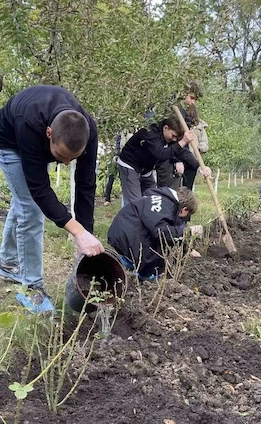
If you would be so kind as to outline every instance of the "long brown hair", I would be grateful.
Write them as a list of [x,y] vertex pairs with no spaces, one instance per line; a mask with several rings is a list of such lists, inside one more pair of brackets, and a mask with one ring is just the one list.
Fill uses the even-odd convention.
[[199,119],[197,106],[195,104],[191,104],[187,106],[187,111],[190,117],[192,126],[195,126],[199,124]]

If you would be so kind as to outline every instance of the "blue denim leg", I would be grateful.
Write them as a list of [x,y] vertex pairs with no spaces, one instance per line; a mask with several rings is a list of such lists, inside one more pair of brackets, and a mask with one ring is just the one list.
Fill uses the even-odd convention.
[[[43,240],[44,216],[38,206],[34,201],[30,193],[25,179],[19,154],[15,151],[8,149],[0,149],[0,166],[3,171],[8,185],[12,195],[11,207],[6,220],[0,253],[1,260],[7,264],[18,259],[20,271],[19,275],[9,275],[12,279],[25,285],[32,286],[34,285],[41,286],[43,281]],[[0,270],[0,275],[7,276],[4,272]]]
[[[18,265],[18,257],[16,237],[16,233],[17,221],[15,213],[15,203],[12,197],[9,211],[6,220],[2,236],[2,246],[0,252],[0,257],[6,264],[13,265]],[[3,246],[8,245],[8,249],[4,251]]]

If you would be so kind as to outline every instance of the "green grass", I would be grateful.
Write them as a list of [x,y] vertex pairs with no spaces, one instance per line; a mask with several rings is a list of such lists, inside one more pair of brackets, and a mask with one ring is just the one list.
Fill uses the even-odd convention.
[[103,205],[103,201],[98,203],[101,203],[95,207],[95,218],[94,233],[99,240],[105,245],[107,245],[107,233],[110,225],[113,219],[116,215],[120,209],[121,205],[121,201],[119,197],[118,199],[113,200],[110,206],[105,206]]
[[[226,211],[229,206],[234,204],[233,209],[240,200],[248,198],[250,207],[257,209],[259,205],[258,200],[258,189],[259,181],[249,180],[245,180],[244,184],[239,183],[236,187],[232,186],[228,189],[226,180],[222,180],[219,185],[217,194],[219,202],[224,212]],[[196,197],[199,203],[197,212],[193,216],[191,222],[194,224],[201,224],[203,225],[216,218],[218,215],[216,210],[210,193],[208,187],[206,183],[203,179],[199,177],[197,181],[195,192]]]

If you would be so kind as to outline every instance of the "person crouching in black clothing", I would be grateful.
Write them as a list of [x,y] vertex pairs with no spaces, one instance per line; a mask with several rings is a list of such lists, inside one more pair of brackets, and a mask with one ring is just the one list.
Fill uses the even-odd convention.
[[129,203],[121,209],[114,219],[108,231],[108,242],[117,252],[121,257],[123,264],[133,268],[137,271],[140,279],[152,279],[153,276],[158,275],[164,271],[165,265],[164,259],[159,255],[162,255],[162,241],[166,243],[170,246],[174,246],[174,239],[182,237],[186,224],[183,220],[186,216],[195,212],[197,208],[197,202],[193,193],[185,187],[180,187],[175,191],[167,187],[151,189],[146,191],[144,197]]

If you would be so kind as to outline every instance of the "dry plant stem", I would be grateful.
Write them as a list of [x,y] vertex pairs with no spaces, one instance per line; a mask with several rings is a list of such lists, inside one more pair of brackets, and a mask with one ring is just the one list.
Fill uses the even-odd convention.
[[8,343],[8,344],[5,351],[0,359],[0,365],[3,362],[7,355],[9,351],[13,340],[13,336],[15,332],[18,322],[18,320],[16,320],[9,338]]
[[120,309],[119,302],[119,300],[117,300],[117,297],[115,297],[116,301],[115,313],[114,314],[111,326],[110,325],[111,329],[111,331],[114,326]]
[[[32,385],[41,378],[43,378],[45,383],[45,390],[48,406],[50,410],[57,411],[58,396],[63,384],[65,376],[74,352],[77,337],[81,326],[86,317],[85,309],[87,305],[96,280],[93,280],[90,285],[90,289],[88,295],[85,300],[83,307],[78,319],[78,323],[73,333],[66,343],[63,346],[63,324],[64,318],[65,302],[63,302],[63,309],[61,317],[62,322],[61,325],[61,329],[59,325],[53,325],[48,345],[48,365],[46,366],[43,360],[39,343],[38,345],[38,349],[41,362],[42,371],[30,384]],[[67,348],[69,346],[69,353],[66,360],[63,364],[60,357]],[[58,362],[57,367],[59,371],[58,382],[55,390],[55,383],[55,365],[56,361]],[[88,334],[88,339],[93,328],[97,320],[95,320]],[[48,379],[48,372],[50,368],[50,375]]]
[[206,254],[209,246],[210,234],[210,224],[206,227],[206,231],[203,238],[203,253]]
[[[175,282],[178,282],[179,278],[180,278],[184,268],[185,264],[186,257],[188,257],[188,252],[190,252],[190,250],[189,248],[187,253],[183,258],[183,246],[181,246],[181,247],[177,249],[177,254],[174,271],[173,278]],[[183,264],[182,262],[183,260]]]
[[[54,340],[56,336],[56,323],[53,322],[51,326],[51,330],[47,349],[47,358],[46,362],[44,361],[40,347],[38,340],[37,343],[38,352],[40,360],[41,367],[42,371],[45,367],[47,365],[45,364],[50,362],[52,357],[53,352],[52,351],[55,345]],[[48,374],[48,373],[43,376],[46,398],[47,399],[48,407],[51,411],[52,400],[51,398],[52,396],[52,389],[48,390],[51,385],[52,387],[51,378]]]
[[[57,326],[57,336],[59,332],[59,348],[57,349],[61,350],[63,346],[63,333],[64,327],[65,307],[65,294],[63,297],[62,311],[61,316],[59,323],[60,325]],[[61,355],[58,359],[57,367],[58,375],[58,383],[62,377],[64,382],[64,379],[65,375],[64,374],[62,364],[62,360]],[[54,387],[55,383],[54,366],[52,369],[52,393],[55,393]],[[51,403],[55,405],[57,404],[56,395],[53,399],[53,403]],[[57,391],[56,389],[56,393],[57,395]],[[57,351],[53,352],[56,353],[56,352]]]
[[[60,327],[59,325],[60,332],[59,336],[60,342],[59,348],[62,349],[63,343],[63,334],[65,318],[65,298],[66,300],[65,292],[65,288],[63,292],[64,293],[62,307],[62,311],[60,321]],[[62,371],[61,368],[61,356],[58,361],[58,371],[60,375]],[[59,291],[60,284],[59,283],[58,290]]]
[[98,306],[98,315],[100,319],[101,323],[101,333],[103,334],[105,341],[107,341],[111,333],[110,321],[111,311],[112,308],[111,305],[107,305],[102,303],[99,303]]
[[124,290],[123,290],[120,298],[119,299],[117,295],[116,282],[114,285],[114,297],[116,301],[115,310],[115,311],[112,322],[110,326],[111,330],[112,330],[116,321],[119,311],[121,308],[121,300],[125,299],[125,298],[127,291],[127,284],[123,286],[124,288]]
[[[160,244],[162,255],[158,254],[159,256],[165,260],[166,256],[166,252],[164,250],[164,246],[162,238],[165,236],[161,233],[160,234],[160,229],[159,231],[159,236]],[[161,284],[159,284],[157,289],[154,294],[152,300],[149,302],[148,307],[150,307],[155,301],[158,295],[161,291]],[[163,279],[166,280],[167,276],[167,269],[165,265],[164,275]],[[159,252],[153,251],[154,253],[158,253]],[[158,283],[158,278],[157,281]]]
[[[185,237],[183,238],[181,246],[176,246],[177,257],[174,257],[175,263],[174,272],[173,274],[172,265],[169,261],[169,257],[172,253],[173,249],[168,245],[166,237],[164,233],[159,233],[159,236],[161,248],[161,255],[158,255],[163,258],[165,262],[165,268],[164,275],[161,279],[158,288],[154,294],[153,298],[148,306],[151,306],[155,301],[158,295],[159,298],[155,309],[153,315],[154,318],[157,315],[164,293],[167,281],[167,277],[168,273],[171,275],[175,282],[177,282],[181,276],[184,269],[185,265],[190,253],[192,244],[192,240],[190,239],[188,250],[185,256],[183,254],[183,250],[185,239]],[[176,241],[170,231],[169,232],[170,236],[172,240],[172,244],[173,246],[177,245]]]
[[138,271],[140,267],[142,258],[142,245],[140,245],[139,254],[139,260],[137,268],[135,265],[135,262],[133,254],[133,253],[131,250],[130,252],[133,264],[134,264],[134,268],[136,284],[136,288],[138,292],[139,298],[139,303],[143,302],[142,301],[141,293],[141,289],[139,280],[138,275]]
[[[39,375],[34,379],[30,382],[27,384],[32,386],[33,385],[42,378],[55,363],[57,360],[63,353],[69,345],[73,339],[74,337],[74,333],[73,333],[66,343],[65,343],[63,347],[55,356],[51,361]],[[84,314],[79,321],[77,326],[75,330],[73,331],[76,332],[78,332],[82,324],[86,317],[86,314]]]
[[[168,258],[171,249],[167,242],[167,240],[165,234],[159,231],[159,236],[161,251],[161,255],[157,252],[160,257],[164,259],[165,265],[164,275],[165,276],[161,277],[160,282],[158,288],[154,294],[153,298],[149,304],[148,306],[151,306],[155,301],[158,295],[160,297],[159,298],[153,314],[153,318],[157,315],[164,293],[167,281],[168,271],[171,275],[170,268]],[[174,239],[170,231],[169,231],[172,241],[173,245],[175,245],[176,244]]]
[[[43,376],[45,393],[46,398],[47,402],[47,404],[50,411],[52,403],[50,397],[49,391],[48,389],[49,385],[48,374],[47,374]],[[41,369],[43,369],[45,368],[45,364],[40,347],[38,340],[37,343],[38,353],[40,361]]]
[[3,424],[7,424],[7,423],[4,418],[0,415],[0,418]]
[[[26,385],[29,375],[31,369],[32,359],[37,340],[38,321],[39,319],[38,315],[36,315],[36,320],[34,330],[33,338],[29,354],[28,361],[25,374],[24,375],[22,379],[22,386]],[[23,402],[23,399],[19,399],[17,403],[15,414],[15,417],[14,424],[19,424]]]
[[166,285],[167,281],[167,267],[166,267],[163,278],[161,278],[159,288],[159,298],[155,309],[153,315],[154,319],[157,314],[162,300]]
[[[57,408],[60,404],[59,399],[59,395],[63,385],[66,374],[67,376],[69,366],[73,357],[76,341],[78,333],[77,333],[70,348],[70,351],[64,363],[62,368],[62,372],[59,376],[57,387],[55,391],[54,404],[55,410],[56,412]],[[96,324],[98,314],[96,314],[95,319],[90,329],[84,342],[82,347],[84,348],[89,340],[91,333],[93,330]],[[88,353],[88,362],[86,358],[84,367],[84,371],[86,370],[89,360],[90,356]],[[74,390],[78,384],[80,380],[79,378],[76,380],[77,384],[75,382],[74,386]],[[70,391],[70,395],[72,393],[71,389]],[[84,375],[82,374],[80,373],[80,375]]]
[[[47,383],[47,391],[50,398],[50,403],[53,404],[54,402],[55,373],[55,371],[56,367],[55,366],[51,367],[50,372],[45,375],[46,379],[47,382],[49,376],[49,383]],[[52,356],[53,356],[59,352],[59,345],[58,341],[59,333],[59,324],[57,323],[55,324],[54,325],[54,330],[53,345],[53,349]],[[57,367],[60,362],[61,356],[57,359]]]
[[91,344],[89,352],[84,365],[76,381],[73,386],[64,398],[58,403],[57,402],[57,407],[61,406],[73,393],[78,385],[81,379],[87,368],[91,355],[92,355],[95,341],[93,340]]
[[87,335],[82,346],[82,348],[85,348],[90,338],[90,336],[96,325],[98,317],[98,315],[96,312],[95,318],[91,327],[89,330]]

